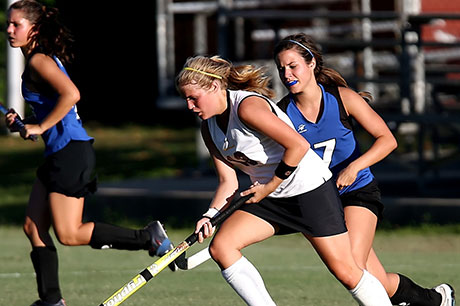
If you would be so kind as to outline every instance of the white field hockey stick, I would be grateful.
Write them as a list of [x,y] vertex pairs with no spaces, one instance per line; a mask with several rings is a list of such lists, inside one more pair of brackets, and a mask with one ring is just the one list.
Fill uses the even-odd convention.
[[[24,124],[18,115],[14,120],[13,124],[13,128],[18,131],[22,130],[25,127]],[[0,103],[0,112],[1,112],[5,115],[7,115],[9,112],[10,111],[6,108]],[[37,135],[30,135],[26,138],[34,141],[38,141],[38,139]]]
[[206,247],[206,248],[198,252],[187,258],[184,257],[186,256],[181,256],[175,260],[175,263],[179,269],[184,270],[190,270],[201,264],[211,258],[208,247]]
[[[126,284],[118,290],[112,295],[98,306],[116,306],[122,303],[154,277],[158,274],[194,244],[198,239],[198,233],[193,233],[176,247],[139,273]],[[223,221],[248,200],[254,194],[250,194],[233,201],[228,208],[224,210],[218,215],[209,220],[214,227]]]

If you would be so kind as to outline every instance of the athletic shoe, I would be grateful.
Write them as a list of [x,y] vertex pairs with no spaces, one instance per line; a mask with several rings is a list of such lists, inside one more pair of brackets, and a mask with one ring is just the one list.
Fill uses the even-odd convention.
[[143,229],[147,230],[151,237],[151,246],[148,251],[150,256],[162,256],[174,248],[173,244],[170,241],[162,224],[158,221],[152,221]]
[[51,303],[45,302],[41,300],[38,300],[34,302],[31,306],[64,306],[68,305],[66,304],[64,299],[60,299],[57,303]]
[[[157,256],[161,257],[162,256],[174,248],[174,246],[167,236],[166,231],[162,225],[159,221],[154,221],[150,223],[145,227],[151,236],[151,246],[148,252],[150,256]],[[169,266],[172,271],[176,271],[178,268],[173,261]]]
[[455,306],[455,292],[453,288],[448,284],[441,284],[433,288],[436,292],[437,292],[442,296],[442,300],[440,306]]

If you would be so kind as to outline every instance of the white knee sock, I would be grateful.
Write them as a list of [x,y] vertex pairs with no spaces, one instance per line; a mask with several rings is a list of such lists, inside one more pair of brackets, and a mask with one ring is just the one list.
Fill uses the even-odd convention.
[[253,306],[267,306],[276,305],[266,289],[262,278],[256,268],[243,256],[231,266],[224,270],[222,272],[223,277],[248,305]]
[[351,290],[349,290],[355,300],[362,306],[390,306],[392,305],[385,289],[378,279],[368,272],[369,271],[364,270],[363,276],[355,288]]

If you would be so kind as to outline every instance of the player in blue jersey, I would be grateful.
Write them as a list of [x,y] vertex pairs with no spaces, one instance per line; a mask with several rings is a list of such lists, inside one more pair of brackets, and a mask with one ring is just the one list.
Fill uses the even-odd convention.
[[[419,286],[404,275],[386,272],[372,247],[377,222],[382,216],[383,207],[377,183],[369,167],[380,161],[393,151],[397,145],[396,140],[381,117],[370,107],[365,99],[373,99],[368,93],[357,93],[349,88],[341,75],[332,69],[324,67],[322,56],[312,38],[302,33],[283,38],[274,49],[274,57],[279,71],[279,75],[289,92],[277,105],[287,113],[298,133],[302,135],[333,172],[344,208],[345,218],[350,237],[354,257],[359,266],[367,269],[379,279],[385,287],[394,305],[451,306],[455,305],[454,290],[447,284],[442,284],[432,289],[426,289]],[[353,130],[352,119],[356,120],[375,140],[371,147],[361,155]]]
[[[26,59],[26,64],[22,79],[22,91],[25,101],[32,107],[34,114],[34,122],[28,122],[20,132],[25,139],[30,135],[41,135],[45,145],[45,162],[37,169],[37,178],[34,183],[27,208],[24,226],[24,230],[32,246],[31,259],[35,269],[39,298],[33,305],[65,305],[61,292],[58,277],[58,258],[55,246],[49,232],[51,224],[60,243],[71,246],[86,245],[99,249],[103,247],[133,250],[149,250],[150,254],[161,255],[172,247],[161,224],[157,221],[150,223],[146,228],[138,230],[128,229],[101,223],[82,223],[84,197],[96,190],[96,181],[93,175],[95,163],[95,154],[92,146],[93,138],[88,136],[77,113],[76,104],[80,97],[80,92],[68,76],[63,65],[71,60],[68,48],[71,38],[68,31],[58,22],[56,9],[46,8],[36,1],[25,0],[13,3],[8,10],[7,31],[10,46],[21,49]],[[17,116],[13,109],[6,115],[6,125],[11,128],[14,120]]]
[[223,277],[248,305],[257,306],[275,305],[257,269],[242,253],[242,249],[273,236],[301,232],[312,245],[330,271],[349,291],[355,300],[362,306],[386,306],[391,304],[384,288],[377,279],[365,270],[358,267],[353,257],[343,214],[343,209],[330,171],[320,158],[310,147],[309,143],[295,131],[289,118],[268,98],[272,93],[268,86],[269,79],[258,69],[249,65],[234,66],[228,61],[217,56],[196,56],[188,59],[183,69],[176,78],[176,85],[180,93],[186,100],[188,108],[203,120],[201,132],[214,164],[219,182],[208,210],[196,224],[196,233],[203,229],[199,236],[199,242],[212,235],[215,229],[209,220],[226,207],[239,188],[237,169],[249,176],[253,186],[241,192],[242,196],[253,193],[252,197],[220,226],[209,247],[210,255],[219,266]]

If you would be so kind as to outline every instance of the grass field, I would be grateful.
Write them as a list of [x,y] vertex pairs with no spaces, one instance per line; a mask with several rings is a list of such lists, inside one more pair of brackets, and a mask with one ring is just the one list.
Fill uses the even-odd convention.
[[[268,288],[278,305],[346,306],[355,304],[347,292],[328,272],[308,243],[299,234],[280,237],[275,237],[247,249],[244,254],[257,266],[264,278]],[[74,306],[98,305],[145,267],[154,261],[143,251],[94,250],[88,247],[70,247],[58,246],[60,261],[60,276],[63,293],[69,305]],[[400,230],[378,232],[375,244],[376,249],[387,269],[405,274],[420,284],[432,287],[443,282],[448,282],[460,289],[460,235],[454,233],[432,234]],[[174,273],[166,269],[126,301],[123,305],[194,305],[209,306],[245,305],[223,280],[214,262],[209,261],[191,271],[179,271]],[[29,257],[30,247],[26,238],[18,227],[1,226],[0,231],[0,287],[2,291],[0,298],[0,305],[18,306],[29,305],[36,297],[36,288],[33,270]],[[169,229],[170,237],[177,242],[182,240],[192,231],[185,229]],[[192,249],[192,253],[204,246],[196,245]]]
[[[24,216],[24,210],[36,168],[42,157],[43,144],[27,142],[16,138],[0,136],[0,269],[0,305],[17,306],[30,305],[37,297],[33,268],[29,258],[30,246],[20,227]],[[88,132],[96,138],[97,170],[101,181],[123,180],[129,178],[147,178],[173,176],[196,167],[195,128],[177,130],[165,128],[127,126],[122,129],[92,126]],[[278,305],[346,306],[355,304],[345,289],[331,276],[307,242],[297,235],[273,238],[247,249],[244,253],[259,269],[265,280],[268,288]],[[424,286],[431,287],[443,282],[450,282],[455,288],[460,289],[460,224],[441,227],[430,225],[394,230],[378,230],[375,247],[387,269],[405,274]],[[86,247],[66,247],[58,245],[60,260],[60,276],[63,293],[70,306],[98,305],[145,267],[154,261],[144,252],[134,252],[110,250],[99,251]],[[165,270],[122,305],[214,305],[245,305],[223,280],[214,263],[208,262],[190,271],[173,272]],[[174,242],[181,241],[190,234],[191,228],[173,228],[168,231]],[[198,250],[201,246],[194,246],[192,250]]]

